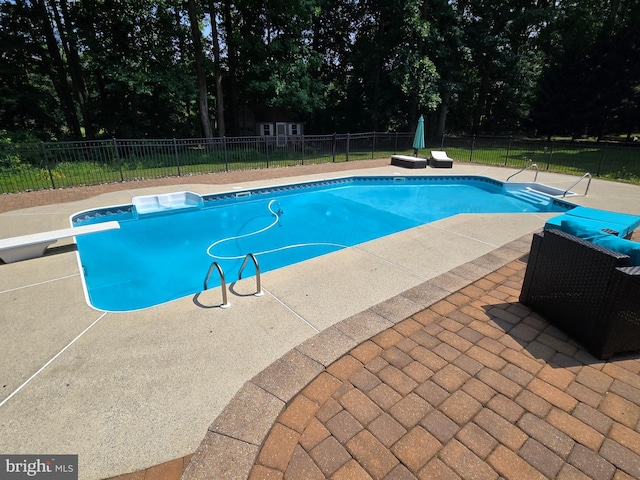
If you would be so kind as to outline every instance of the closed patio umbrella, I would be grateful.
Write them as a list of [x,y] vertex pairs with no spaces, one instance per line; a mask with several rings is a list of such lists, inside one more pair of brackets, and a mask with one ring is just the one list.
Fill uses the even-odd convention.
[[418,125],[417,126],[413,143],[414,154],[417,158],[418,150],[425,148],[424,133],[424,119],[422,115],[421,115],[418,121]]

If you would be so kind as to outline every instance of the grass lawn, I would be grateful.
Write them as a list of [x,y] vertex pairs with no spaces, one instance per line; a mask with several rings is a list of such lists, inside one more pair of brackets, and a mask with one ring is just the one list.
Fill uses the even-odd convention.
[[636,184],[640,184],[640,149],[632,148],[618,148],[610,147],[606,149],[592,147],[570,146],[556,147],[553,151],[541,149],[532,149],[530,144],[525,145],[517,144],[510,147],[508,157],[504,147],[485,147],[471,151],[465,148],[446,148],[448,155],[457,160],[467,160],[472,159],[473,163],[492,165],[501,165],[517,168],[521,168],[530,163],[536,163],[540,171],[548,171],[581,176],[587,172],[596,177]]

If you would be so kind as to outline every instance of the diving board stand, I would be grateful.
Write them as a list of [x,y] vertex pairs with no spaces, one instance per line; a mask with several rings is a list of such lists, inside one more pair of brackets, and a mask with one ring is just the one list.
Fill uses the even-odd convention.
[[61,239],[121,228],[119,222],[115,221],[106,222],[88,225],[32,234],[2,239],[0,239],[0,257],[5,263],[9,263],[43,256],[48,246]]

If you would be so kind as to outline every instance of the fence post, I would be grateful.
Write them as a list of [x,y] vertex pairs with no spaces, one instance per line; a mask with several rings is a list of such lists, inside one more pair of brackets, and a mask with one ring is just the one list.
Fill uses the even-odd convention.
[[441,139],[441,150],[444,150],[445,138],[446,134],[444,133],[443,132]]
[[510,136],[507,148],[507,150],[505,158],[504,166],[507,166],[511,146],[512,136]]
[[115,137],[111,140],[113,140],[113,144],[115,153],[116,159],[118,163],[119,170],[121,177],[121,181],[125,181],[124,180],[121,161],[119,156],[117,142],[115,138]]
[[181,176],[179,159],[177,147],[177,142],[175,138],[173,138],[173,142],[175,159],[176,163],[178,176]]
[[301,138],[301,153],[302,165],[304,165],[304,149],[305,151],[304,142],[304,136],[302,133]]
[[269,168],[269,143],[265,136],[265,141],[266,159],[266,167]]
[[473,155],[475,146],[476,134],[472,135],[472,140],[470,154],[469,162],[472,162]]
[[223,147],[225,163],[225,171],[229,171],[228,159],[227,148],[226,136],[223,136]]
[[604,161],[605,160],[609,144],[609,143],[608,139],[605,144],[605,148],[604,148],[599,166],[597,171],[596,176],[600,177],[601,171]]
[[375,149],[376,133],[374,130],[373,134],[372,147],[372,160],[374,159],[375,151]]
[[344,161],[348,162],[349,161],[349,157],[350,139],[350,133],[347,133],[346,146],[346,160]]
[[337,140],[336,137],[336,133],[333,134],[332,149],[332,162],[335,163],[336,145]]
[[551,138],[549,155],[547,160],[546,171],[549,171],[551,161],[554,150],[554,139],[552,139]]
[[397,152],[397,145],[398,137],[398,133],[396,130],[395,134],[395,138],[394,149],[393,154],[395,155]]
[[55,183],[49,163],[44,142],[41,142],[42,149],[45,161],[45,163],[49,176],[51,183],[53,189],[56,189]]

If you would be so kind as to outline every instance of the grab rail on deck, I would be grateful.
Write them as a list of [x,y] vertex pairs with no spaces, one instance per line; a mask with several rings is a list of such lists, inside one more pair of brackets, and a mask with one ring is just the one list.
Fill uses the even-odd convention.
[[220,265],[214,260],[210,266],[207,274],[204,281],[204,290],[208,290],[208,282],[211,275],[215,266],[219,274],[221,282],[222,298],[222,303],[219,308],[226,308],[230,307],[230,303],[228,303],[227,298],[227,290],[224,273]]
[[507,178],[507,182],[513,177],[526,170],[535,168],[536,174],[535,172],[534,183],[537,181],[537,177],[539,172],[539,169],[537,164],[531,164],[526,166],[517,172],[516,172]]
[[257,259],[254,254],[250,253],[246,255],[246,256],[239,270],[238,277],[239,281],[242,277],[242,273],[247,264],[249,259],[252,260],[255,267],[256,275],[257,290],[254,296],[262,296],[264,293],[261,287],[260,268]]
[[583,180],[588,177],[588,181],[584,196],[587,196],[592,177],[590,173],[588,172],[575,182],[566,190],[564,192],[562,197],[564,198],[571,189],[577,185]]

